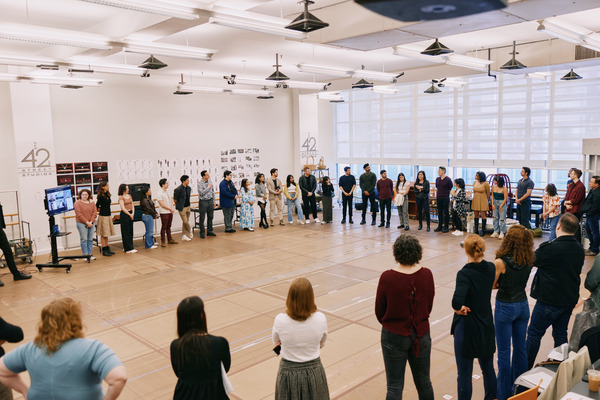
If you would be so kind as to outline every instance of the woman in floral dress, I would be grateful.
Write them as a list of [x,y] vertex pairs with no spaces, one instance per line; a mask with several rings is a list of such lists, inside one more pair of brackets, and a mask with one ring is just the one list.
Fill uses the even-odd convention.
[[254,207],[255,199],[254,192],[250,188],[250,181],[247,179],[243,179],[241,183],[241,188],[240,192],[242,197],[241,208],[240,227],[246,230],[250,231],[254,231],[254,227],[255,223],[254,218]]

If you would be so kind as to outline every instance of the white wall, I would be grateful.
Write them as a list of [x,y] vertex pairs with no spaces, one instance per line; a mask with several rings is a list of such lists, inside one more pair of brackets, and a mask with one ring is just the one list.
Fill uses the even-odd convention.
[[[50,90],[56,162],[109,161],[109,179],[114,202],[118,186],[116,160],[126,159],[197,158],[209,157],[219,161],[220,149],[229,148],[259,147],[261,172],[267,173],[271,167],[279,168],[281,175],[294,171],[293,146],[292,94],[288,91],[279,91],[273,100],[259,100],[252,96],[236,96],[224,94],[196,94],[184,96],[173,95],[174,87],[169,85],[154,85],[139,77],[112,77],[100,87],[69,90],[54,86]],[[10,95],[6,86],[0,86],[0,162],[1,174],[0,187],[16,186],[16,161],[9,148],[14,148],[13,131],[10,122]],[[74,233],[68,241],[69,248],[78,246],[78,236],[72,219],[66,228]],[[35,238],[41,251],[48,248],[47,240]],[[158,191],[158,177],[150,182],[154,191]],[[174,219],[174,229],[180,229],[180,220],[177,215]],[[47,225],[47,220],[36,220],[31,223]],[[141,225],[135,225],[136,235],[142,233]],[[197,193],[193,186],[192,193]]]

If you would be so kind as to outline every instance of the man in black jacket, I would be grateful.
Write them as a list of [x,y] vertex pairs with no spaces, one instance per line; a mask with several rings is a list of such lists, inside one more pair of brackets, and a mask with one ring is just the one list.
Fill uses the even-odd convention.
[[[13,275],[14,281],[29,279],[31,278],[31,275],[23,273],[18,270],[14,261],[14,256],[11,247],[10,243],[4,231],[5,227],[6,227],[3,213],[2,206],[0,203],[0,248],[3,252],[5,261],[8,266],[10,271]],[[4,282],[0,281],[0,286],[4,286]]]
[[306,167],[304,169],[304,174],[299,178],[299,182],[298,184],[301,190],[302,194],[302,199],[305,218],[306,218],[305,223],[308,224],[310,223],[310,217],[311,211],[313,216],[314,222],[321,223],[317,215],[316,198],[317,182],[315,176],[311,174],[310,168]]
[[566,213],[561,216],[556,229],[557,238],[550,242],[543,242],[535,252],[535,265],[538,269],[531,288],[531,297],[537,299],[529,324],[526,343],[529,369],[533,367],[540,345],[541,340],[549,326],[552,326],[552,333],[555,348],[567,342],[567,329],[570,317],[579,297],[580,277],[585,257],[583,248],[574,237],[575,232],[579,229],[579,220],[572,213]]
[[180,179],[181,183],[174,191],[173,197],[175,202],[175,206],[182,220],[182,241],[190,241],[193,237],[193,231],[189,223],[189,219],[191,214],[191,206],[190,202],[191,192],[191,188],[189,185],[190,181],[188,175],[182,175]]
[[600,191],[598,188],[600,184],[600,176],[593,176],[588,184],[590,189],[582,207],[581,212],[586,214],[586,223],[585,225],[590,243],[589,249],[585,250],[585,256],[596,256],[600,251]]

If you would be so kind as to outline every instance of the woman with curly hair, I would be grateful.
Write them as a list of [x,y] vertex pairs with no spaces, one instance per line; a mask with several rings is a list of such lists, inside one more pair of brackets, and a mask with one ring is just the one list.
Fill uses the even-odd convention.
[[[525,290],[534,260],[533,237],[531,231],[520,225],[514,225],[509,229],[496,253],[495,267],[496,271],[494,287],[498,289],[495,310],[495,330],[498,352],[498,386],[497,395],[499,400],[504,400],[511,396],[515,379],[529,368],[526,349],[526,334],[530,313],[527,297]],[[511,337],[513,351],[511,360]]]
[[396,240],[393,247],[393,253],[398,267],[386,271],[381,275],[377,289],[375,304],[376,317],[382,325],[381,336],[381,344],[385,367],[387,384],[387,399],[402,399],[406,363],[408,360],[420,400],[433,400],[434,396],[430,375],[430,366],[431,344],[429,317],[432,309],[435,290],[432,272],[419,264],[422,257],[422,248],[415,236],[401,235]]
[[[10,352],[0,359],[0,382],[20,393],[29,400],[47,400],[50,393],[63,400],[110,400],[117,399],[125,385],[127,380],[125,368],[112,350],[98,340],[86,339],[84,337],[80,303],[70,298],[61,298],[53,301],[43,308],[37,334],[33,342],[25,344]],[[31,379],[30,387],[22,380],[19,374],[27,370]],[[108,384],[107,392],[103,395],[102,380]]]
[[[475,180],[473,183],[473,198],[471,208],[474,214],[475,233],[480,235],[482,238],[485,234],[487,218],[486,220],[486,214],[489,210],[490,186],[486,179],[486,174],[482,171],[478,171],[475,176]],[[479,220],[480,216],[482,220],[482,228],[479,232]]]

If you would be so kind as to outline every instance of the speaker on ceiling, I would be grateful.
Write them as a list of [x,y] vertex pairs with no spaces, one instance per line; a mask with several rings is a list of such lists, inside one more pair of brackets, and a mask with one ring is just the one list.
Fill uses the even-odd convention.
[[355,0],[355,2],[372,11],[387,17],[402,21],[439,20],[460,17],[505,8],[509,0],[402,0]]

